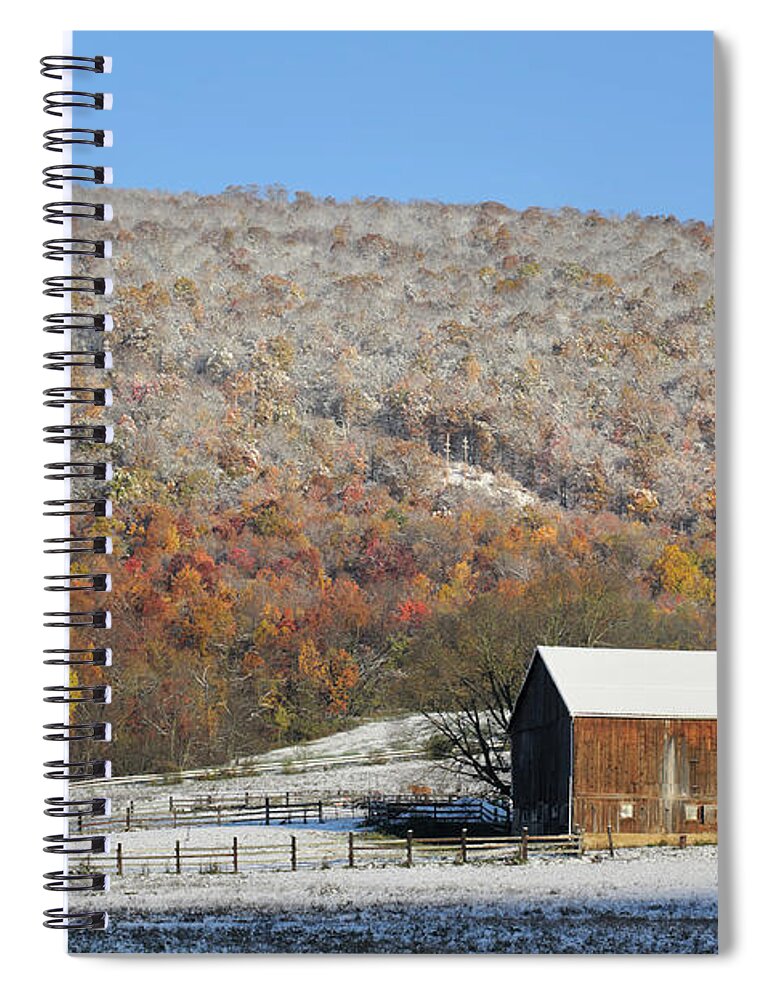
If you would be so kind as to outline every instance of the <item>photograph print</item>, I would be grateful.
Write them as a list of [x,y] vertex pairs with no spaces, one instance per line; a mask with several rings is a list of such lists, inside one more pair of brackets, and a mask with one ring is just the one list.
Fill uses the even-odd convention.
[[[717,951],[716,498],[713,134],[713,38],[710,32],[125,32],[75,32],[72,51],[112,56],[113,112],[76,111],[74,126],[112,129],[115,145],[100,152],[115,174],[112,187],[78,187],[74,195],[110,204],[109,221],[76,220],[75,236],[111,240],[112,259],[73,261],[73,273],[111,277],[112,295],[74,294],[73,312],[109,312],[113,329],[75,332],[75,349],[111,352],[113,444],[77,444],[80,461],[112,461],[101,517],[81,517],[72,532],[110,536],[113,550],[88,562],[111,574],[112,591],[96,598],[111,613],[110,658],[73,667],[74,684],[112,686],[109,708],[73,707],[76,722],[109,719],[111,777],[72,782],[70,798],[109,797],[110,815],[72,817],[71,831],[110,839],[81,869],[109,874],[109,891],[86,895],[86,906],[108,910],[108,929],[69,933],[70,952],[467,953],[713,953]],[[95,409],[80,405],[72,419],[94,423]],[[73,594],[72,607],[94,607],[93,595]],[[105,646],[104,633],[91,632],[86,647]],[[74,367],[75,386],[95,377]]]

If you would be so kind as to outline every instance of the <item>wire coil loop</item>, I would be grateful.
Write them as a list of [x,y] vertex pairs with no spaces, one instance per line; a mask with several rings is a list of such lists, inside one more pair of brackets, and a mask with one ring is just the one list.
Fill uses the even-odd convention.
[[111,71],[111,61],[109,57],[99,55],[91,57],[74,55],[56,55],[42,57],[40,61],[42,68],[40,74],[48,78],[59,80],[63,79],[63,72],[82,71],[102,74]]

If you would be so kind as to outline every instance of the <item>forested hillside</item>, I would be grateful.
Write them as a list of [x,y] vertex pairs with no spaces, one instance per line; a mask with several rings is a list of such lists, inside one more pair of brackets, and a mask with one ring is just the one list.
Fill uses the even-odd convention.
[[[216,760],[321,733],[370,711],[453,705],[476,677],[503,676],[511,698],[534,643],[710,647],[714,641],[714,318],[712,229],[672,218],[607,218],[570,209],[513,211],[500,204],[393,203],[380,199],[339,203],[277,188],[204,196],[112,191],[115,287],[112,311],[114,462],[113,645],[120,651],[114,759],[119,770],[155,769]],[[89,309],[96,301],[82,296],[75,307]]]

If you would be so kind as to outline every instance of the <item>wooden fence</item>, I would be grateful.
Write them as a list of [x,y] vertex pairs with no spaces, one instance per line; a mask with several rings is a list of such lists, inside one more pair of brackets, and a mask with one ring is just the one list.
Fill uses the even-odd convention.
[[249,803],[216,804],[207,808],[191,809],[177,809],[175,804],[170,805],[169,810],[157,811],[137,810],[131,805],[108,817],[78,818],[76,823],[78,832],[107,831],[120,829],[126,831],[145,829],[234,825],[276,825],[318,823],[322,824],[328,819],[349,818],[359,814],[352,805],[338,802],[326,805],[322,800],[285,802],[268,796],[260,800],[253,797]]
[[191,871],[206,874],[237,873],[248,870],[295,871],[299,869],[381,867],[391,864],[412,867],[420,862],[463,864],[473,860],[526,862],[530,854],[580,855],[584,849],[579,835],[529,837],[525,829],[520,837],[471,837],[464,830],[459,837],[416,838],[410,829],[404,838],[382,838],[360,837],[349,831],[346,845],[342,842],[326,845],[310,842],[301,843],[294,834],[285,843],[250,845],[234,836],[230,845],[206,846],[186,846],[177,840],[173,852],[130,852],[118,841],[115,855],[93,856],[86,862],[86,870],[109,870],[120,876],[129,872],[178,874]]
[[486,826],[505,831],[510,831],[510,807],[508,802],[495,802],[479,797],[462,796],[458,797],[436,798],[429,796],[388,796],[368,799],[366,803],[368,824],[389,827],[427,825]]
[[218,808],[240,810],[268,805],[272,808],[295,805],[301,806],[310,801],[314,803],[320,802],[324,805],[339,805],[349,802],[354,794],[347,792],[310,791],[306,790],[290,791],[268,794],[245,790],[231,793],[204,794],[183,796],[170,794],[168,798],[168,809],[179,814],[191,812],[210,811]]
[[464,796],[438,798],[428,795],[368,795],[348,793],[313,792],[311,798],[306,791],[264,795],[244,792],[187,796],[169,795],[165,803],[154,803],[149,809],[130,801],[107,817],[79,817],[71,824],[80,832],[87,832],[234,825],[285,825],[323,823],[329,819],[364,818],[371,824],[394,828],[399,827],[450,824],[457,828],[461,826],[486,826],[507,833],[510,828],[508,803]]

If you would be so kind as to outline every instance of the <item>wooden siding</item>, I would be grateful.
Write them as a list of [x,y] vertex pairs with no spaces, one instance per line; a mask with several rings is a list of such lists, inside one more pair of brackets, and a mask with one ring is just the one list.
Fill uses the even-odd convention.
[[538,654],[529,672],[516,706],[511,729],[513,764],[514,827],[527,826],[532,835],[566,832],[569,824],[570,757],[571,721],[565,705]]
[[717,720],[647,719],[603,717],[579,717],[574,719],[573,782],[572,824],[588,832],[604,832],[609,824],[620,833],[679,833],[716,831],[717,825]]

